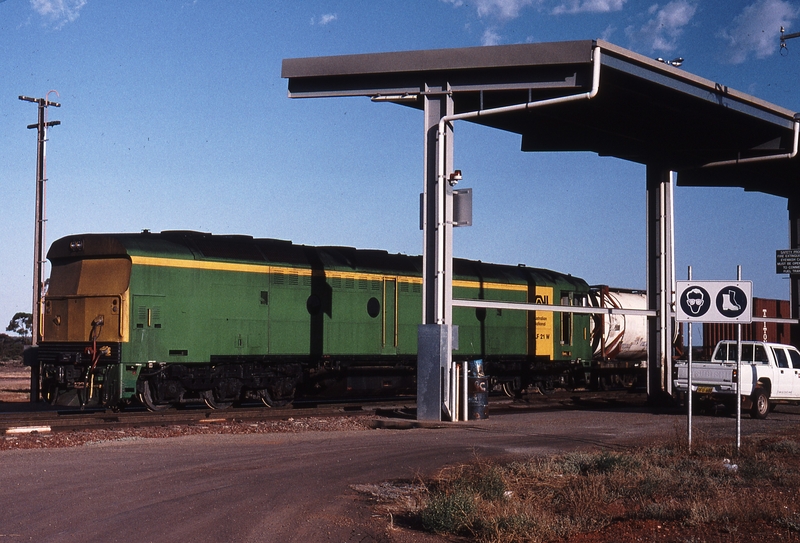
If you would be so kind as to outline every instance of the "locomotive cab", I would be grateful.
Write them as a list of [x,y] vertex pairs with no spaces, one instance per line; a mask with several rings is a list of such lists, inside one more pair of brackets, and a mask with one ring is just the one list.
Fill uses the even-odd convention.
[[102,405],[119,394],[118,388],[120,384],[119,367],[121,343],[127,340],[128,291],[131,273],[131,262],[121,246],[116,248],[106,242],[97,247],[92,239],[64,239],[54,243],[48,255],[52,266],[49,284],[43,308],[42,336],[38,356],[41,366],[41,387],[43,398],[50,403],[67,406]]

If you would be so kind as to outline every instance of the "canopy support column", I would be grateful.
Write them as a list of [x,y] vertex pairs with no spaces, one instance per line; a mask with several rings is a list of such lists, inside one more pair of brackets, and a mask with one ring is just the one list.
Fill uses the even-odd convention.
[[672,198],[672,172],[666,169],[648,165],[646,174],[647,196],[647,297],[648,309],[657,311],[657,316],[648,320],[648,340],[647,394],[649,403],[661,403],[672,390],[671,374],[673,325],[671,313],[673,307],[674,285],[673,211]]
[[[444,159],[444,172],[453,171],[453,149],[452,126],[446,124],[444,147],[438,146],[438,129],[441,118],[454,114],[454,100],[444,84],[441,88],[426,87],[423,98],[425,116],[423,217],[423,314],[418,336],[417,399],[417,420],[441,420],[444,408],[449,402],[449,388],[453,342],[452,309],[452,221],[451,188],[445,179],[438,179],[439,160]],[[439,156],[439,148],[444,148],[444,157]]]
[[[800,249],[800,194],[794,193],[788,197],[787,207],[789,216],[790,249]],[[790,274],[790,296],[791,300],[790,315],[792,319],[796,319],[800,318],[800,274]],[[796,346],[800,345],[800,324],[791,324],[790,329],[791,343]]]

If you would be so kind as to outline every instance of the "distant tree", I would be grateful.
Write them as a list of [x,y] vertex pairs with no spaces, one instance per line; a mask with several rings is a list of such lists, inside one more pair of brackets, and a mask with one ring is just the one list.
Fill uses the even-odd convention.
[[23,346],[24,340],[20,337],[13,337],[4,333],[0,333],[0,361],[3,361],[17,359],[21,359],[23,355]]
[[31,335],[32,329],[32,313],[17,312],[12,318],[5,331],[15,333],[25,338]]

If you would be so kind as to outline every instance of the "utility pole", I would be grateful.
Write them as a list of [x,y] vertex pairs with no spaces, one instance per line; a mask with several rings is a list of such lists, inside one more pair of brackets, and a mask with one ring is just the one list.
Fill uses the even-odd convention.
[[789,34],[785,34],[785,30],[783,26],[781,26],[780,31],[781,34],[780,39],[780,51],[783,56],[784,51],[788,52],[788,48],[786,44],[786,40],[795,38],[800,37],[800,32],[791,33]]
[[36,185],[34,253],[33,306],[31,323],[32,327],[32,334],[31,345],[35,346],[40,342],[44,290],[45,240],[45,225],[46,179],[46,152],[47,128],[59,125],[60,121],[47,121],[47,110],[48,106],[60,107],[59,103],[51,101],[46,98],[33,98],[25,96],[19,96],[20,100],[32,102],[38,104],[38,123],[26,126],[30,129],[38,129]]

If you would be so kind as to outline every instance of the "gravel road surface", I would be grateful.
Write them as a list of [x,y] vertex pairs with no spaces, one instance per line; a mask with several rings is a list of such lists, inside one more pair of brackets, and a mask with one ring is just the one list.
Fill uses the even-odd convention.
[[[75,447],[0,451],[0,541],[72,542],[76,541],[163,542],[355,542],[438,541],[424,534],[393,534],[386,519],[373,517],[368,500],[351,486],[431,474],[446,464],[488,457],[526,456],[583,448],[636,446],[685,434],[686,416],[630,408],[600,411],[562,410],[501,414],[482,421],[449,424],[442,428],[387,429],[242,435],[199,435],[161,439],[130,439],[90,443]],[[743,420],[744,440],[756,433],[783,431],[800,421],[798,413],[775,412],[765,421]],[[721,432],[735,438],[735,419],[728,417],[695,417],[695,439]]]

